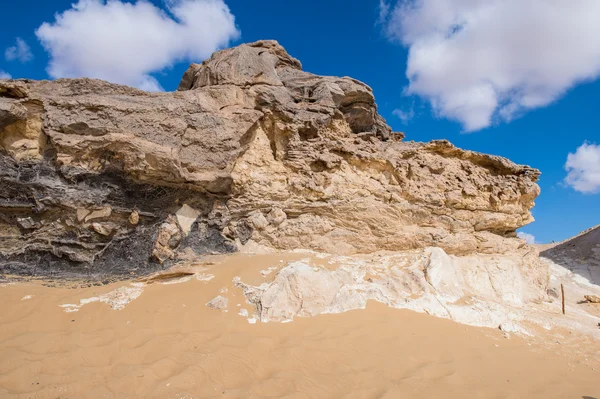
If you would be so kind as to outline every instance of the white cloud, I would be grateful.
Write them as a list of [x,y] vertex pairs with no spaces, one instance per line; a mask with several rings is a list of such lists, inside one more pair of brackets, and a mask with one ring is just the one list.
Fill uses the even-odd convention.
[[160,84],[150,74],[164,69],[179,61],[200,61],[210,56],[212,52],[227,45],[240,34],[235,24],[234,17],[223,0],[164,0],[167,12],[144,0],[131,3],[114,0],[79,0],[71,9],[56,15],[53,23],[44,23],[36,30],[36,35],[50,54],[48,73],[54,78],[83,76],[104,79],[112,82],[130,85],[147,90],[161,90]]
[[12,78],[10,74],[2,70],[0,70],[0,79],[10,79]]
[[377,23],[380,24],[384,23],[387,19],[389,15],[390,9],[390,4],[385,0],[380,0],[379,3],[379,14]]
[[385,31],[390,39],[399,41],[410,49],[406,72],[409,82],[407,93],[423,97],[430,101],[437,115],[459,121],[466,131],[475,131],[487,127],[498,119],[509,120],[530,109],[545,106],[560,97],[567,90],[580,82],[597,78],[600,72],[600,1],[593,0],[397,0],[385,23]]
[[569,153],[565,167],[568,173],[565,182],[575,190],[584,193],[600,193],[600,145],[591,144],[586,142],[577,149],[575,153]]
[[411,108],[407,110],[398,109],[392,110],[392,114],[396,116],[401,120],[403,124],[406,124],[413,119],[415,115],[414,108],[415,107],[411,107]]
[[34,58],[30,48],[28,44],[21,38],[17,37],[16,40],[16,45],[9,47],[5,50],[5,60],[9,61],[19,60],[22,64],[30,61]]
[[517,235],[520,238],[524,240],[529,244],[535,244],[535,236],[531,234],[522,232],[518,232]]

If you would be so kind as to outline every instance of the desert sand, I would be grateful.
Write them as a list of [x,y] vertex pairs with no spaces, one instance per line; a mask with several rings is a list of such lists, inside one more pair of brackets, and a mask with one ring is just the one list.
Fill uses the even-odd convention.
[[[228,256],[195,265],[195,275],[145,284],[135,280],[105,285],[95,285],[79,281],[59,282],[6,279],[0,286],[0,398],[276,398],[596,398],[600,397],[600,341],[580,336],[574,331],[561,331],[562,340],[557,340],[557,331],[536,330],[534,336],[526,337],[489,328],[477,328],[406,310],[393,309],[371,301],[366,309],[306,318],[298,317],[289,323],[262,323],[251,318],[253,310],[232,281],[238,275],[247,283],[258,284],[272,278],[271,273],[285,262],[301,258],[299,254],[263,256]],[[205,304],[219,294],[229,298],[227,311],[210,309]],[[105,295],[116,290],[122,295]]]

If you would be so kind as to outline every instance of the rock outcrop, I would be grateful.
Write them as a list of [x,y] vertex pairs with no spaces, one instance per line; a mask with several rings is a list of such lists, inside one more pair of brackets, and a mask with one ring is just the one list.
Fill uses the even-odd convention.
[[218,253],[261,248],[290,249],[303,248],[346,255],[384,250],[397,251],[437,246],[452,255],[526,253],[532,249],[515,236],[515,230],[533,220],[529,211],[538,193],[538,171],[495,156],[460,150],[444,140],[427,143],[404,142],[402,133],[394,133],[378,113],[371,88],[352,78],[323,77],[302,71],[300,62],[289,55],[276,41],[260,41],[217,52],[207,61],[189,66],[176,93],[150,93],[93,79],[61,79],[53,81],[0,80],[0,272],[44,274],[62,272],[97,274],[144,273],[191,254]]
[[534,252],[524,257],[517,253],[512,255],[480,255],[456,256],[448,255],[440,248],[425,249],[373,255],[335,256],[320,255],[321,260],[308,258],[290,263],[279,270],[272,281],[255,286],[244,283],[238,276],[234,280],[234,284],[241,289],[248,302],[254,306],[256,318],[264,322],[286,322],[298,317],[306,317],[329,313],[340,313],[355,309],[364,309],[370,300],[379,302],[391,307],[409,309],[471,325],[523,331],[517,325],[528,317],[523,312],[531,302],[542,302],[546,297],[543,289],[547,283],[547,271]]

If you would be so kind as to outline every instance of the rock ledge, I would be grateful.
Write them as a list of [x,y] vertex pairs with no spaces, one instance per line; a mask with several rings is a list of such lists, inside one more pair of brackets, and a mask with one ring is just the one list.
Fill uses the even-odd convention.
[[54,81],[0,80],[0,272],[23,274],[82,273],[87,275],[145,273],[191,255],[271,248],[287,250],[301,248],[345,255],[383,250],[396,251],[436,246],[453,255],[492,254],[531,250],[515,236],[515,230],[533,220],[529,212],[539,191],[537,170],[498,157],[458,149],[445,140],[426,143],[403,142],[403,133],[393,133],[377,110],[371,87],[351,78],[325,77],[302,71],[300,63],[275,41],[260,41],[220,51],[201,64],[190,65],[176,93],[150,93],[93,79],[61,79]]

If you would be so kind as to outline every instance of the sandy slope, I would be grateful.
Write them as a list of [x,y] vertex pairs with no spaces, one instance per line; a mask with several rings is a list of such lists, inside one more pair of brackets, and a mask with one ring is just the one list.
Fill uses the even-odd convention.
[[600,285],[600,225],[588,229],[576,236],[556,244],[550,244],[545,247],[540,248],[540,255],[553,261],[565,267],[596,285]]
[[[42,286],[38,283],[0,284],[0,397],[47,398],[117,398],[140,397],[178,398],[261,398],[265,397],[316,398],[342,397],[361,398],[600,398],[600,344],[573,331],[538,331],[535,337],[525,339],[496,330],[467,327],[450,321],[370,302],[366,310],[296,319],[291,323],[249,323],[248,318],[238,315],[241,309],[251,310],[231,281],[235,275],[254,285],[273,277],[259,271],[281,267],[282,261],[298,259],[299,255],[273,255],[258,257],[233,256],[196,269],[197,274],[177,284],[156,283],[142,287],[125,283],[110,286],[75,288]],[[220,292],[229,298],[228,312],[211,310],[204,304]],[[105,295],[121,287],[117,294]]]
[[540,248],[540,256],[548,262],[552,271],[552,276],[550,288],[558,292],[562,282],[565,286],[565,294],[567,303],[571,305],[571,311],[583,315],[595,316],[600,322],[600,304],[585,303],[584,296],[589,295],[600,296],[600,225],[588,229],[576,236],[559,243],[548,244]]

